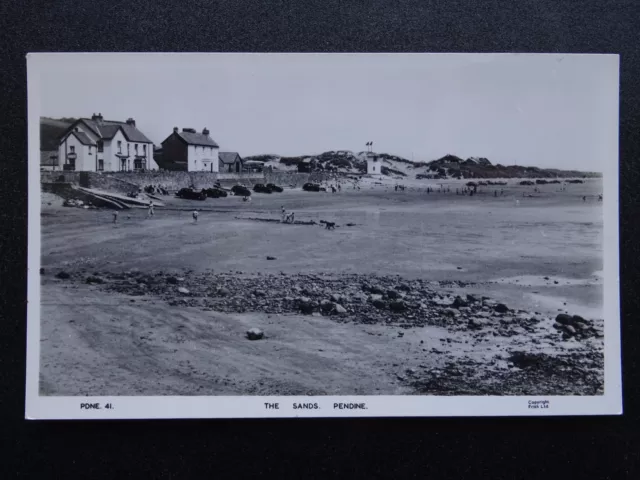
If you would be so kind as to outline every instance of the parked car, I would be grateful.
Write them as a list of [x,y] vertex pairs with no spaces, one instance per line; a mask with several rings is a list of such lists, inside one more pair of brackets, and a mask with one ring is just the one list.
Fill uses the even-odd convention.
[[218,188],[208,188],[210,189],[205,189],[204,191],[207,196],[207,197],[214,198],[221,198],[226,197],[228,196],[227,192]]
[[255,184],[253,188],[254,192],[271,194],[272,192],[272,190],[268,187],[263,184]]
[[303,188],[304,191],[308,191],[317,192],[321,191],[321,187],[317,184],[309,183],[305,183],[302,188]]
[[272,192],[276,192],[280,193],[283,192],[283,188],[274,184],[270,183],[266,185],[268,186],[267,187],[271,189]]
[[198,192],[193,190],[189,188],[181,188],[176,194],[177,197],[185,199],[198,200],[202,201],[207,199],[207,194],[203,191]]
[[247,188],[243,186],[239,185],[236,185],[231,188],[231,191],[235,194],[233,195],[245,196],[249,196],[251,195],[251,191]]

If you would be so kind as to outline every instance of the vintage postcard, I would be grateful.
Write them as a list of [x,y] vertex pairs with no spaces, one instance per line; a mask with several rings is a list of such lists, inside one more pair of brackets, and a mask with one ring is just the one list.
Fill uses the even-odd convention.
[[29,206],[28,347],[25,414],[28,419],[84,419],[405,416],[497,416],[617,414],[622,413],[618,257],[618,133],[619,57],[615,55],[495,54],[360,54],[32,53],[28,55]]

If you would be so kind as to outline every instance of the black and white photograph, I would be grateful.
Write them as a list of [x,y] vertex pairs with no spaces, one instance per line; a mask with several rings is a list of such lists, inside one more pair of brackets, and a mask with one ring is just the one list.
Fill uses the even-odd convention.
[[29,242],[27,418],[129,418],[315,416],[433,416],[618,414],[621,410],[618,256],[618,55],[583,54],[200,54],[34,53],[28,55],[29,161]]

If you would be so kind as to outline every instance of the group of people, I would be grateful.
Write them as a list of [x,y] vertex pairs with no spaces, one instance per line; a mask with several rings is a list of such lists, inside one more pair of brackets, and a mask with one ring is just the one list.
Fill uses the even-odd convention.
[[281,222],[284,223],[294,223],[295,219],[295,215],[294,212],[287,212],[283,205],[281,208]]

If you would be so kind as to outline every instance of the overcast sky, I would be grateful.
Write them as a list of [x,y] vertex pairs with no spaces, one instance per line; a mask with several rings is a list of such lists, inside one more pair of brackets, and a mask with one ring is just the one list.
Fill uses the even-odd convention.
[[52,117],[90,117],[92,113],[102,113],[105,119],[124,120],[133,116],[139,129],[159,145],[175,127],[208,128],[222,151],[237,151],[243,156],[266,153],[288,156],[319,153],[329,150],[364,151],[366,141],[373,141],[375,151],[395,154],[419,161],[428,161],[449,153],[465,158],[471,156],[488,157],[493,163],[529,165],[598,171],[611,151],[611,135],[617,135],[618,58],[614,56],[578,55],[423,55],[399,54],[373,55],[191,54],[175,55],[53,54],[36,58],[41,72],[40,115]]

